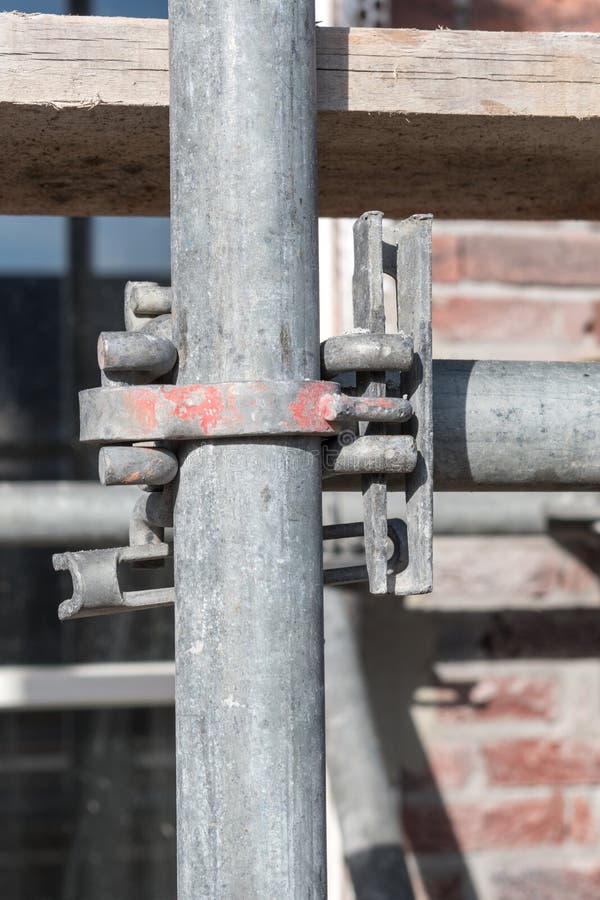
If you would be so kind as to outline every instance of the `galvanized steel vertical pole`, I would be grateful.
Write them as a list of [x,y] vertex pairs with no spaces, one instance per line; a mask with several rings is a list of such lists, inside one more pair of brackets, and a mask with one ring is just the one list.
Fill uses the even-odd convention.
[[[175,520],[177,773],[179,900],[321,898],[325,893],[323,662],[320,482],[319,440],[313,438],[275,439],[203,442],[183,450]],[[315,25],[313,0],[223,0],[171,0],[171,219],[175,331],[180,357],[178,384],[319,378],[315,110]]]

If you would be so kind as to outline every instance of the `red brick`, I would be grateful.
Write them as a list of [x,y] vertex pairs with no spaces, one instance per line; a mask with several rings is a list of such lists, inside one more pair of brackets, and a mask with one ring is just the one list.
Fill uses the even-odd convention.
[[418,3],[413,0],[392,0],[392,20],[394,27],[434,28],[442,26],[451,28],[466,27],[485,30],[528,31],[600,31],[600,11],[595,3],[585,0],[504,0],[471,0],[461,17],[456,0],[422,0]]
[[529,284],[575,286],[600,286],[600,234],[527,235],[513,234],[474,233],[460,237],[460,248],[461,276],[471,280]]
[[413,0],[392,0],[392,26],[397,27],[427,29],[434,29],[440,26],[454,28],[458,25],[455,0],[422,0],[418,3]]
[[462,341],[469,340],[509,340],[513,342],[530,343],[533,337],[537,341],[579,341],[587,334],[596,331],[598,319],[597,303],[590,301],[534,301],[521,297],[508,297],[485,298],[461,296],[441,297],[434,290],[433,307],[433,327],[437,336],[446,340]]
[[517,874],[505,869],[493,878],[497,891],[493,896],[493,900],[597,900],[600,896],[600,867],[570,866],[563,869],[554,868],[534,869]]
[[403,772],[403,788],[410,791],[431,789],[436,787],[443,790],[459,789],[464,787],[477,765],[477,758],[475,750],[472,746],[459,744],[428,744],[426,750],[427,754],[419,771],[412,770]]
[[[458,539],[441,537],[436,540],[436,579],[434,592],[431,599],[443,606],[451,602],[457,602],[465,606],[492,607],[507,603],[521,603],[534,605],[540,610],[546,601],[572,606],[588,603],[600,604],[600,589],[598,578],[589,567],[548,538],[542,537],[471,537]],[[539,630],[543,634],[544,622],[540,621]]]
[[432,245],[432,273],[434,282],[442,282],[447,283],[456,282],[461,276],[459,254],[459,245],[458,238],[454,235],[448,234],[434,235]]
[[516,31],[600,31],[600,10],[597,4],[588,0],[504,0],[500,3],[496,0],[471,0],[470,4],[469,27],[474,29]]
[[600,740],[550,739],[520,739],[487,744],[482,748],[487,772],[490,783],[497,785],[543,785],[592,784],[600,783]]
[[582,796],[576,796],[571,799],[570,804],[570,813],[569,820],[570,836],[573,841],[580,843],[593,843],[596,838],[596,832],[592,808],[587,798]]
[[516,676],[490,676],[479,679],[466,691],[462,691],[458,688],[456,704],[441,707],[439,713],[441,720],[466,722],[475,721],[486,721],[496,719],[532,719],[553,720],[556,715],[557,688],[556,681],[550,678]]
[[443,805],[439,802],[422,802],[406,801],[403,810],[403,825],[406,839],[412,850],[418,853],[441,853],[459,849],[469,851],[511,848],[521,848],[547,844],[559,844],[567,838],[564,801],[558,794],[547,798],[513,799],[481,804],[451,804]]

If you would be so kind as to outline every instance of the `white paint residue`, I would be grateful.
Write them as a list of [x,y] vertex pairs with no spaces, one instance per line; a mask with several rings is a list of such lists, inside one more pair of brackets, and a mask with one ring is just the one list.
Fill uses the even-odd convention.
[[190,646],[187,652],[193,655],[199,655],[203,652],[204,644],[203,640],[197,640]]
[[223,700],[223,705],[229,708],[237,708],[242,707],[240,703],[234,699],[232,695]]

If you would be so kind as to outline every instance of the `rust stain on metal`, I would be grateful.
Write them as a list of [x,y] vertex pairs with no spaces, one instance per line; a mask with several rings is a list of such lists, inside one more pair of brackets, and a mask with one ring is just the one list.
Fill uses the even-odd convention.
[[[227,409],[228,418],[233,422],[242,423],[243,419],[242,415],[237,407],[238,395],[235,384],[231,384],[226,387]],[[252,402],[248,405],[254,405]]]
[[339,386],[331,382],[247,382],[206,385],[159,385],[98,388],[80,392],[80,405],[82,412],[82,440],[89,442],[115,442],[163,439],[184,440],[249,435],[290,434],[334,434],[337,427],[331,422],[337,417],[333,399],[339,392]]
[[156,415],[156,406],[154,392],[140,388],[135,391],[128,394],[126,399],[126,403],[132,418],[145,432],[152,433],[158,429],[158,423]]
[[222,394],[218,387],[212,386],[204,386],[200,391],[197,385],[189,385],[164,390],[165,399],[173,403],[173,414],[179,421],[187,421],[198,422],[203,433],[209,435],[213,433],[221,421],[225,407]]
[[295,422],[302,430],[309,431],[314,430],[318,432],[323,430],[323,421],[325,417],[322,406],[324,395],[323,382],[308,382],[300,390],[295,400],[290,404],[289,408]]
[[[322,394],[318,402],[318,409],[320,418],[325,420],[329,423],[335,420],[337,416],[337,405],[339,401],[339,393],[328,392]],[[333,426],[331,431],[334,431]]]

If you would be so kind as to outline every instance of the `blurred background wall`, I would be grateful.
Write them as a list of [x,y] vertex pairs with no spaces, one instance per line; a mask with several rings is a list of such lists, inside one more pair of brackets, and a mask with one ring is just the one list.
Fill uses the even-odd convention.
[[[432,900],[589,900],[600,896],[600,631],[597,551],[565,546],[547,534],[522,535],[516,522],[514,535],[437,536],[434,547],[434,594],[400,602],[363,597],[360,632],[366,673],[389,778],[402,824],[407,860],[417,898]],[[436,357],[515,359],[590,360],[599,355],[600,233],[597,223],[434,221],[433,301],[434,351]],[[393,0],[379,3],[339,0],[335,8],[338,24],[405,27],[548,31],[600,29],[600,8],[583,0]],[[331,225],[338,250],[336,277],[345,304],[335,324],[348,327],[350,311],[351,239],[347,223]]]

